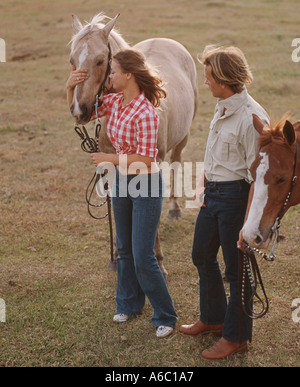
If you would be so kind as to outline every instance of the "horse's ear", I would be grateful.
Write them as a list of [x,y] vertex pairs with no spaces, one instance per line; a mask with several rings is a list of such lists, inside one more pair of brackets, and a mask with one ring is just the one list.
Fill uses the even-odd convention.
[[108,37],[116,22],[116,21],[120,15],[121,14],[117,14],[115,18],[108,22],[102,30],[107,38],[108,38]]
[[296,139],[295,129],[290,121],[286,120],[286,121],[283,128],[283,132],[284,136],[289,144],[289,145],[293,145]]
[[253,114],[252,117],[253,115],[253,125],[256,131],[261,135],[265,126],[265,124],[257,115]]
[[73,20],[72,24],[74,32],[77,33],[83,28],[82,24],[79,19],[75,14],[72,14],[72,18]]
[[300,129],[300,121],[298,121],[293,124],[295,130],[296,130]]

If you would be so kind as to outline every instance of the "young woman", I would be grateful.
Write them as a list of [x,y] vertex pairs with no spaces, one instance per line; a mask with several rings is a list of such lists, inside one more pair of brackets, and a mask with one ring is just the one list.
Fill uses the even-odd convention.
[[[107,133],[116,150],[116,154],[101,153],[95,153],[90,156],[96,166],[104,162],[109,162],[117,166],[116,175],[113,191],[113,204],[116,232],[118,257],[117,264],[118,282],[116,300],[117,307],[113,320],[120,323],[125,322],[132,316],[139,314],[143,308],[147,296],[154,310],[152,321],[155,328],[157,337],[165,337],[171,334],[178,319],[164,278],[156,260],[154,250],[155,241],[162,208],[163,194],[163,184],[161,174],[156,164],[157,146],[157,133],[159,125],[159,119],[155,109],[160,105],[160,100],[166,97],[166,93],[161,84],[161,80],[150,71],[143,56],[138,50],[128,49],[118,52],[113,58],[110,78],[113,88],[118,93],[105,95],[101,100],[102,104],[97,111],[98,116],[106,116],[106,123]],[[72,104],[74,87],[87,79],[88,75],[86,71],[73,68],[67,84],[69,106]],[[137,166],[140,171],[137,175]]]

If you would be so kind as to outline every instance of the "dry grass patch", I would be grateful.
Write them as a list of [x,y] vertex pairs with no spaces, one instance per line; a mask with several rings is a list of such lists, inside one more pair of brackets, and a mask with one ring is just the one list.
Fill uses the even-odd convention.
[[[10,7],[4,2],[0,7],[5,16],[1,23],[1,36],[7,43],[7,63],[1,63],[0,126],[0,203],[1,219],[0,242],[0,297],[7,302],[7,323],[0,323],[0,366],[213,366],[239,367],[244,366],[299,366],[299,325],[293,322],[291,316],[291,301],[299,296],[299,206],[290,211],[284,219],[282,229],[285,239],[277,248],[278,258],[274,263],[259,262],[270,302],[270,314],[255,323],[254,341],[248,354],[212,364],[200,359],[201,351],[215,342],[212,336],[192,338],[175,334],[165,341],[157,341],[151,322],[152,309],[148,302],[142,315],[122,326],[111,323],[115,307],[116,274],[107,271],[109,256],[108,224],[88,218],[85,201],[85,187],[95,171],[89,160],[80,149],[78,136],[72,131],[73,123],[66,106],[65,85],[70,67],[68,42],[71,37],[71,12],[86,20],[102,10],[111,17],[121,11],[117,27],[131,44],[157,35],[176,39],[186,46],[195,59],[207,43],[236,44],[244,50],[254,73],[255,83],[249,89],[250,93],[277,118],[289,109],[294,120],[299,119],[299,65],[291,61],[291,42],[298,34],[300,5],[297,0],[240,2],[236,0],[226,2],[194,0],[188,3],[180,1],[101,1],[91,0],[87,2],[62,0],[43,3],[36,0],[22,1]],[[197,210],[185,210],[182,219],[177,222],[168,220],[166,200],[161,221],[162,246],[165,256],[165,264],[169,273],[168,285],[179,316],[178,324],[196,321],[199,314],[198,276],[191,260],[192,241]],[[192,127],[190,140],[184,154],[184,161],[202,161],[210,122],[216,101],[203,85],[203,69],[196,61],[199,75],[199,110]],[[185,198],[180,202],[185,207]]]

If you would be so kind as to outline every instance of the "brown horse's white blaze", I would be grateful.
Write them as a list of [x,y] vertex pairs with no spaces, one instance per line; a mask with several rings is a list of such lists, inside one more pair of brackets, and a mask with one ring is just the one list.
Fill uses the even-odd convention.
[[[155,68],[166,85],[167,98],[163,100],[161,105],[157,110],[160,121],[157,144],[158,152],[158,162],[164,161],[166,153],[170,152],[170,165],[176,165],[181,162],[181,154],[187,142],[191,125],[197,111],[198,93],[197,73],[195,63],[188,51],[179,43],[171,39],[156,38],[143,41],[134,46],[144,54],[149,65]],[[89,77],[86,81],[78,85],[75,90],[73,102],[71,108],[71,113],[79,124],[87,123],[90,119],[93,111],[96,98],[100,86],[104,80],[107,67],[109,54],[108,44],[110,45],[112,56],[118,51],[130,47],[121,35],[113,29],[117,17],[110,21],[106,25],[102,23],[106,17],[101,14],[94,16],[91,22],[83,27],[77,16],[73,15],[73,27],[75,34],[72,39],[72,43],[70,61],[75,67],[87,70]],[[111,153],[115,151],[110,142],[106,133],[106,123],[105,118],[101,118],[102,129],[100,133],[99,144],[100,151]],[[181,211],[178,202],[178,198],[174,190],[174,184],[171,179],[169,216],[176,218],[181,217]],[[163,258],[157,237],[155,252],[164,275],[166,272],[161,262]],[[105,86],[109,89],[109,85],[107,81]]]
[[[296,169],[300,174],[300,159],[296,157],[296,142],[300,148],[300,125],[299,121],[293,125],[287,120],[283,118],[275,128],[264,130],[260,138],[260,152],[251,167],[251,171],[254,181],[254,186],[253,195],[247,218],[242,231],[244,240],[252,247],[261,248],[267,248],[271,239],[273,226],[282,209],[286,201],[292,186],[292,182]],[[297,205],[300,201],[300,184],[299,179],[293,189],[292,196],[284,209],[284,213],[292,206]]]
[[251,246],[261,244],[264,238],[260,230],[260,226],[265,207],[268,201],[268,186],[265,182],[265,177],[269,169],[269,156],[264,152],[260,152],[259,156],[261,159],[258,167],[256,170],[256,177],[254,185],[254,192],[252,201],[247,220],[243,228],[243,237]]

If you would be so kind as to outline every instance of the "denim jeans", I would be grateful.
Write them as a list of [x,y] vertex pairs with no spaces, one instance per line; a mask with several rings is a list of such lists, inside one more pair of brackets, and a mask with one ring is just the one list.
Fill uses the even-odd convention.
[[[196,222],[192,255],[193,261],[198,270],[200,287],[200,320],[206,324],[219,324],[224,323],[223,338],[233,342],[239,342],[239,312],[238,255],[237,242],[239,238],[239,233],[243,225],[250,185],[244,181],[236,181],[238,182],[222,183],[207,182],[205,188],[205,207],[201,208]],[[222,276],[217,257],[221,245],[225,266],[225,274],[230,287],[230,296],[228,302],[226,295]],[[247,317],[243,312],[242,321],[242,340],[246,342],[249,338],[249,329],[253,329]]]
[[118,280],[116,300],[117,308],[115,312],[133,316],[141,312],[145,303],[145,296],[147,296],[154,310],[152,322],[155,327],[162,325],[174,327],[177,320],[177,316],[167,286],[165,279],[159,267],[154,250],[156,236],[162,209],[163,195],[163,183],[161,173],[133,175],[122,175],[117,170],[113,192],[113,205],[118,256],[117,261],[117,270]]

